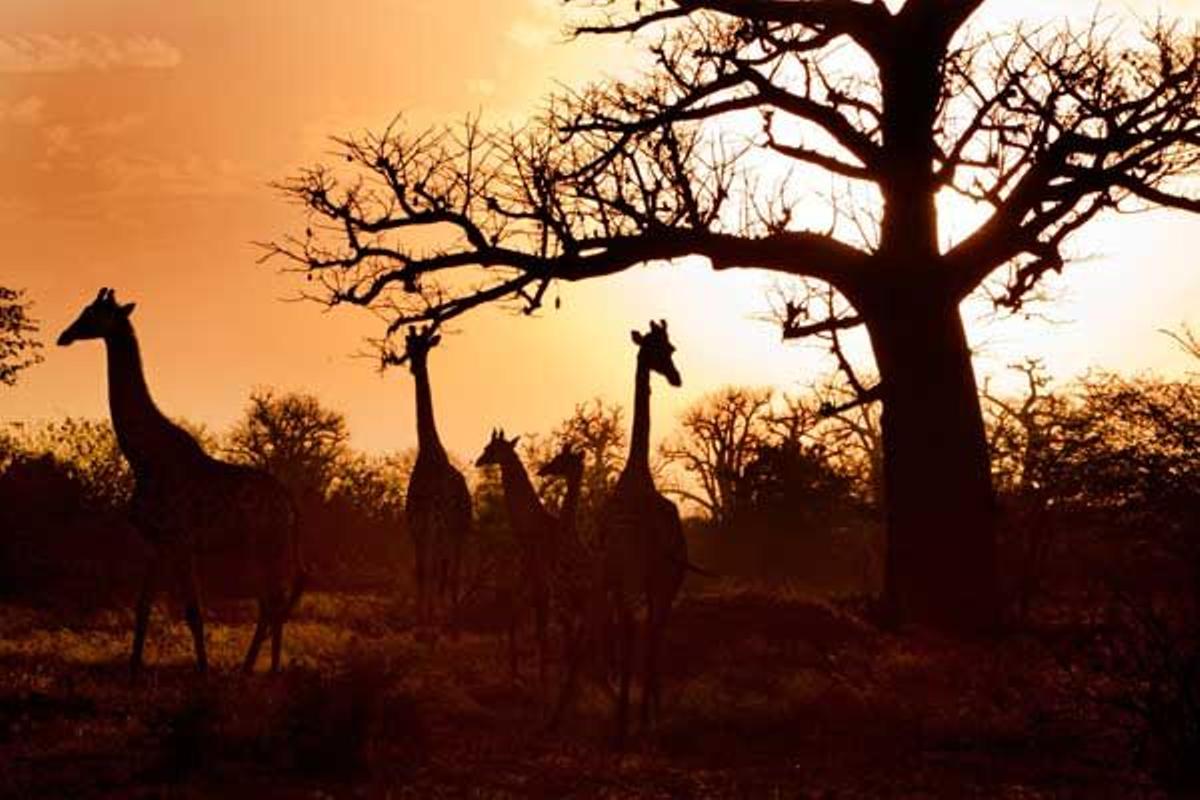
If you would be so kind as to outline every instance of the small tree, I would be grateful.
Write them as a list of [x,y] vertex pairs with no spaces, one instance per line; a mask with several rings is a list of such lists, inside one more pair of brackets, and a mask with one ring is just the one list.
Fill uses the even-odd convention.
[[323,499],[339,462],[347,453],[348,433],[343,415],[322,406],[316,396],[300,393],[275,394],[273,390],[260,390],[252,393],[244,418],[237,423],[229,435],[226,450],[231,457],[265,469],[279,479],[301,498]]
[[666,462],[682,470],[687,479],[683,484],[668,491],[698,505],[719,529],[727,528],[736,517],[747,492],[747,470],[767,442],[772,393],[769,389],[728,387],[698,400],[683,413],[680,432],[659,449]]
[[43,345],[34,337],[38,330],[38,324],[27,315],[32,304],[24,298],[24,290],[15,290],[0,285],[0,385],[14,386],[20,372],[42,361],[39,351]]

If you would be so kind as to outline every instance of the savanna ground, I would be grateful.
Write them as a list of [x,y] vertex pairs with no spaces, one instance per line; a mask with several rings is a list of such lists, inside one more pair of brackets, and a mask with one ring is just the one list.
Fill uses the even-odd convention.
[[522,677],[510,678],[499,620],[483,609],[456,640],[443,639],[433,648],[412,636],[409,599],[395,592],[309,594],[286,631],[283,674],[244,677],[235,669],[252,628],[253,606],[235,600],[210,601],[208,635],[213,671],[206,679],[193,674],[190,637],[175,608],[160,602],[152,619],[145,677],[132,685],[126,668],[133,613],[127,602],[85,609],[86,595],[54,611],[11,604],[0,607],[0,790],[13,797],[301,796],[484,797],[1155,797],[1151,784],[1131,763],[1123,737],[1098,722],[1062,657],[1072,626],[1042,621],[995,640],[964,643],[917,632],[891,636],[864,621],[852,601],[822,598],[785,585],[695,578],[680,599],[667,642],[663,723],[621,755],[610,748],[609,699],[592,686],[560,733],[545,734],[531,643],[527,637]]

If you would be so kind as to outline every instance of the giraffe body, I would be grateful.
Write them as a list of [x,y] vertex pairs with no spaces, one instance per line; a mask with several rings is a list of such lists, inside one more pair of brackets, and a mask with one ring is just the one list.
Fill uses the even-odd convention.
[[428,352],[440,342],[440,336],[426,329],[407,333],[406,357],[415,381],[418,436],[418,454],[406,495],[406,523],[414,544],[418,626],[426,631],[439,623],[447,623],[459,594],[463,548],[472,526],[471,497],[465,478],[452,464],[437,434],[427,363]]
[[526,603],[533,609],[538,650],[539,682],[545,686],[549,653],[549,628],[552,596],[551,579],[559,545],[559,520],[546,509],[538,495],[516,450],[517,438],[507,441],[501,431],[495,431],[484,451],[476,462],[476,466],[499,465],[506,508],[519,556],[519,569],[516,577],[517,589],[509,632],[510,669],[515,676],[517,669],[516,640],[517,623]]
[[139,672],[152,601],[165,572],[177,586],[194,645],[198,670],[207,670],[202,610],[195,561],[200,554],[214,554],[251,563],[259,602],[259,619],[242,667],[251,672],[266,634],[272,637],[272,671],[279,668],[283,624],[302,593],[305,576],[301,563],[295,509],[288,491],[269,474],[254,468],[222,462],[207,455],[193,437],[162,414],[153,401],[146,383],[136,336],[129,318],[134,305],[118,306],[111,290],[104,290],[58,338],[62,347],[82,339],[102,338],[106,345],[110,408],[118,442],[133,471],[136,483],[130,506],[130,521],[154,547],[137,605],[131,669]]
[[579,534],[578,511],[584,464],[583,456],[568,446],[538,471],[540,476],[558,476],[565,480],[566,490],[557,520],[558,542],[550,575],[553,613],[561,629],[564,667],[558,699],[547,723],[548,730],[557,729],[577,693],[580,673],[588,656],[599,653],[604,630],[600,554],[586,544]]
[[[648,728],[657,716],[661,700],[659,658],[669,616],[687,568],[686,544],[677,507],[657,491],[649,466],[650,374],[658,371],[673,387],[682,384],[672,358],[673,351],[664,322],[651,322],[648,334],[632,333],[633,342],[638,345],[633,426],[628,461],[601,512],[600,529],[604,550],[601,583],[616,627],[614,644],[618,679],[616,718],[616,742],[622,748],[627,738],[631,683],[640,671],[642,728]],[[643,656],[638,670],[637,656]]]

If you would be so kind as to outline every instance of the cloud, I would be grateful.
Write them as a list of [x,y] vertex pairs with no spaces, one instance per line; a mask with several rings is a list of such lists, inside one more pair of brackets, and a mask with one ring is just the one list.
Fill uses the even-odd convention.
[[113,155],[99,158],[95,164],[96,172],[104,187],[101,192],[104,196],[121,199],[207,198],[236,196],[258,191],[265,182],[265,178],[249,165],[227,159],[213,159],[192,154],[173,159],[167,159],[154,156],[136,156]]
[[46,159],[52,159],[65,155],[78,155],[82,149],[72,128],[64,124],[55,124],[45,128],[46,148]]
[[104,119],[90,126],[87,131],[91,135],[110,138],[122,136],[144,125],[148,118],[148,114],[129,112],[116,117]]
[[178,48],[158,37],[140,36],[117,38],[101,34],[87,34],[82,36],[20,35],[0,36],[0,74],[60,73],[84,70],[104,70],[124,68],[165,69],[176,67],[182,61],[182,54]]
[[0,123],[11,121],[15,123],[32,126],[40,123],[42,119],[42,112],[46,103],[38,96],[30,96],[11,104],[6,104],[0,100]]

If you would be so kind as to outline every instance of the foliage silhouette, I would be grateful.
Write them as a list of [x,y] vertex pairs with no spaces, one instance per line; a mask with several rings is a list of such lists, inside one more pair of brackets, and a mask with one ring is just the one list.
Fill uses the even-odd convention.
[[38,330],[37,322],[27,315],[31,304],[24,296],[24,292],[0,285],[0,385],[13,386],[17,382],[19,373],[41,362],[44,358],[39,352],[43,345],[35,337]]

